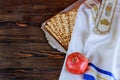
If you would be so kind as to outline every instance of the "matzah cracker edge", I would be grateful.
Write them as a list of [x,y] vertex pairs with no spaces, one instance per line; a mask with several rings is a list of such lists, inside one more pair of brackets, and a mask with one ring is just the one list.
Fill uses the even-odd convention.
[[[66,52],[68,48],[69,42],[71,37],[71,33],[75,22],[75,18],[77,11],[77,10],[79,7],[83,2],[83,1],[78,0],[78,1],[74,3],[70,6],[64,10],[54,16],[43,23],[41,29],[42,27],[42,29],[45,33],[47,39],[50,45],[54,48],[61,52],[67,53]],[[71,22],[72,22],[74,23],[70,23],[69,15],[71,12],[75,13]],[[50,26],[47,27],[46,24],[48,22],[49,24],[49,20],[51,24],[54,25],[56,26],[48,27]],[[62,23],[61,21],[62,24],[60,24],[59,20],[61,19]],[[54,32],[52,31],[53,27],[55,27],[54,30],[55,28]],[[67,20],[68,17],[68,21],[65,21],[63,20]],[[56,30],[58,33],[58,34],[55,32]],[[50,21],[50,20],[54,20],[55,21]],[[66,16],[65,17],[65,18],[62,17]],[[57,22],[58,24],[55,23]],[[69,21],[69,25],[68,23]],[[65,29],[64,31],[63,29],[64,29]],[[62,29],[63,31],[62,33]]]
[[48,32],[44,29],[44,25],[43,23],[41,28],[44,32],[49,44],[55,49],[59,50],[58,51],[66,53],[66,51],[63,47],[62,45],[61,47],[61,44]]

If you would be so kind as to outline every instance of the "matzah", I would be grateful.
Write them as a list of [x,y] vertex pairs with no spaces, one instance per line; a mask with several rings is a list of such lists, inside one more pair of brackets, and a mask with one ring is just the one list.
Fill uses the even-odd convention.
[[[48,31],[46,32],[51,35],[53,39],[55,39],[56,42],[58,42],[56,43],[60,45],[58,49],[58,47],[59,46],[53,46],[56,45],[55,43],[51,43],[53,47],[57,49],[62,52],[66,52],[68,48],[71,37],[72,31],[74,26],[77,13],[77,11],[79,7],[82,2],[83,1],[78,1],[76,2],[72,5],[66,9],[54,16],[45,22],[42,26],[42,28],[44,31],[44,32]],[[61,47],[63,49],[59,49]],[[50,41],[49,38],[48,40]]]

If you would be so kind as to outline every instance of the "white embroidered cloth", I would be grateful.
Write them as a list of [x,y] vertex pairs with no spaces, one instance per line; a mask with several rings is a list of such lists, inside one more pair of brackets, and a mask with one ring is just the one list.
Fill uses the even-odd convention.
[[[110,32],[104,35],[97,34],[94,30],[95,22],[93,18],[93,15],[90,9],[85,6],[87,5],[83,4],[81,5],[78,11],[78,13],[75,25],[72,36],[69,46],[69,48],[66,54],[66,58],[67,56],[67,55],[73,52],[82,52],[87,57],[89,61],[89,65],[90,69],[84,74],[80,75],[76,75],[72,74],[67,71],[66,72],[65,65],[65,61],[64,63],[59,80],[120,80],[120,0],[117,0],[117,5],[115,11],[114,17],[111,24]],[[65,60],[66,62],[66,59]]]

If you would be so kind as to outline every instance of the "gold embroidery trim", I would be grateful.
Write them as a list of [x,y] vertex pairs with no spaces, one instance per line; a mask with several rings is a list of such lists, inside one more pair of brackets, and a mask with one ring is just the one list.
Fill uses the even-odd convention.
[[[117,5],[117,0],[112,3],[112,0],[111,1],[110,0],[107,0],[105,1],[105,0],[103,1],[102,6],[100,11],[101,13],[99,13],[99,16],[97,17],[96,23],[95,23],[95,30],[98,34],[102,34],[103,35],[103,34],[106,34],[110,32],[111,24],[112,24],[112,21],[114,17],[114,14],[116,9],[116,5]],[[108,4],[111,4],[111,6],[109,5]],[[109,15],[106,15],[106,13]],[[112,11],[114,12],[112,13]],[[106,12],[106,13],[103,13]],[[104,18],[103,18],[104,15]],[[107,29],[107,30],[104,30]],[[111,20],[109,21],[109,20]],[[108,3],[108,4],[107,3]],[[107,6],[106,5],[107,5]],[[105,9],[105,10],[104,9]],[[111,15],[111,16],[110,15]]]
[[95,74],[95,77],[96,75],[98,79],[103,80],[107,80],[107,79],[102,77],[95,72],[95,71],[91,69],[90,71],[94,74]]
[[86,6],[91,9],[92,15],[93,15],[93,19],[96,20],[98,13],[98,12],[100,8],[100,2],[99,2],[96,0],[91,0],[93,1],[89,0],[85,2]]

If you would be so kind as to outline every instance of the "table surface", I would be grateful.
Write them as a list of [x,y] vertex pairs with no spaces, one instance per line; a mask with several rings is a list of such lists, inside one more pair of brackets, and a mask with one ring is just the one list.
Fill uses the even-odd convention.
[[44,33],[41,29],[41,23],[43,23],[43,22],[62,10],[77,0],[0,0],[0,80],[58,80],[62,66],[64,61],[65,55],[65,53],[62,53],[52,48],[48,43],[45,37]]

